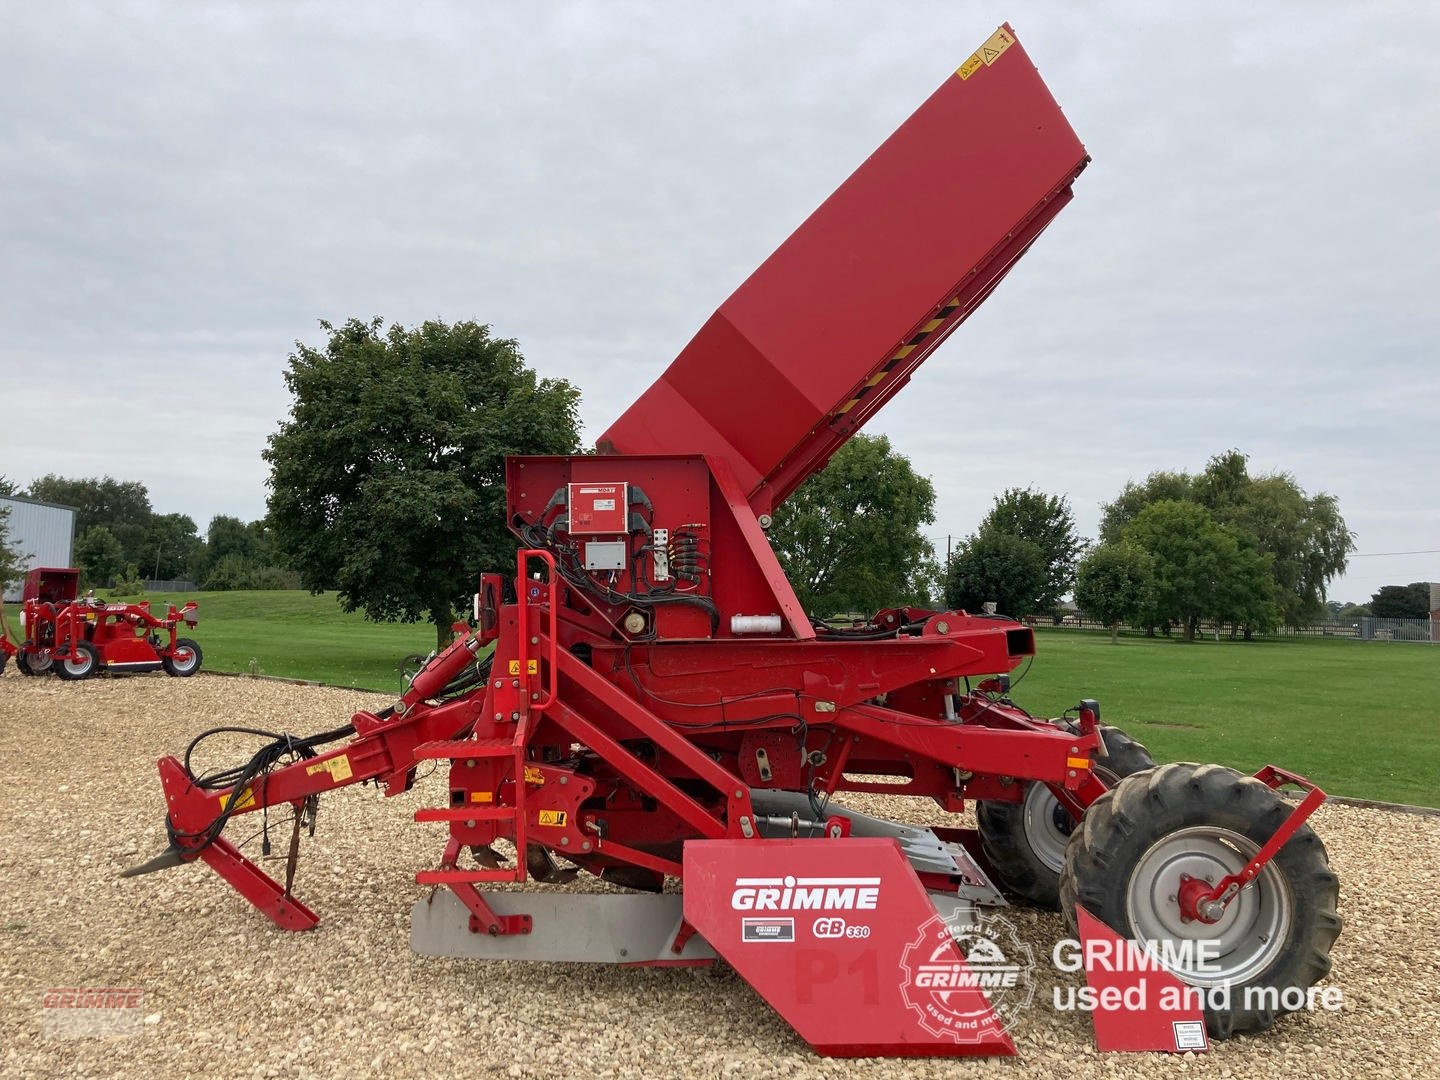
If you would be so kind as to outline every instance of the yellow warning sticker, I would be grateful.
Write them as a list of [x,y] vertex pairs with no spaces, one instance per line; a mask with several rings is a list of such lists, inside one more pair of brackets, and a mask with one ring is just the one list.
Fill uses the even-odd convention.
[[347,755],[343,754],[336,757],[311,765],[306,768],[307,775],[315,775],[322,772],[328,773],[332,781],[337,784],[349,779],[353,776],[352,767]]
[[986,66],[992,65],[1016,40],[1003,27],[996,30],[987,41],[983,44],[978,52]]
[[977,51],[964,61],[957,71],[962,80],[966,80],[982,66],[991,66],[1016,41],[1010,33],[1002,27],[995,31]]
[[[247,809],[255,805],[255,800],[252,788],[246,787],[240,794],[235,806],[236,811]],[[233,798],[233,794],[219,796],[219,803],[222,811],[228,808],[229,802]]]
[[545,777],[543,771],[539,768],[534,766],[526,765],[523,771],[523,776],[524,782],[528,784],[541,785],[545,784]]
[[[527,673],[533,675],[538,674],[538,659],[529,659],[526,663]],[[516,659],[509,660],[509,674],[514,675],[520,675],[520,661]]]
[[566,811],[556,810],[539,810],[538,821],[539,826],[558,827],[563,827],[567,824],[568,816]]

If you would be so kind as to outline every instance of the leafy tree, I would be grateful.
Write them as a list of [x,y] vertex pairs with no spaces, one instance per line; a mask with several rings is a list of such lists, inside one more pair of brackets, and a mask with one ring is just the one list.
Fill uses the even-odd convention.
[[1101,545],[1089,551],[1079,564],[1075,588],[1076,603],[1084,612],[1111,628],[1111,643],[1117,642],[1121,622],[1140,623],[1155,606],[1155,560],[1147,551],[1134,544],[1122,541],[1118,543]]
[[216,515],[209,523],[205,544],[197,552],[190,575],[207,590],[264,589],[299,588],[299,576],[276,565],[278,558],[269,528],[263,519],[248,523],[229,515]]
[[920,530],[934,521],[935,490],[929,479],[916,473],[907,458],[894,450],[886,436],[856,435],[834,454],[824,469],[809,478],[775,513],[769,539],[805,611],[822,616],[854,611],[872,613],[887,606],[927,602],[936,570],[932,548]]
[[1154,472],[1141,484],[1128,483],[1117,500],[1102,507],[1101,541],[1113,543],[1148,505],[1170,500],[1194,503],[1208,510],[1215,521],[1249,537],[1255,550],[1269,558],[1276,589],[1274,599],[1280,618],[1289,625],[1300,626],[1321,616],[1328,582],[1345,569],[1354,543],[1333,496],[1327,494],[1307,495],[1292,475],[1282,472],[1251,477],[1245,455],[1236,449],[1211,458],[1203,472],[1193,477],[1183,472]]
[[1142,483],[1128,482],[1114,501],[1101,505],[1100,543],[1113,544],[1121,541],[1125,530],[1138,514],[1148,506],[1161,501],[1194,501],[1194,480],[1187,472],[1156,471],[1149,474]]
[[0,592],[24,575],[26,568],[27,556],[12,545],[9,539],[8,522],[10,511],[9,507],[0,507]]
[[20,494],[20,487],[11,481],[4,475],[0,473],[0,497],[12,497]]
[[1373,595],[1369,606],[1371,616],[1378,618],[1403,619],[1424,619],[1430,616],[1430,592],[1428,583],[1418,582],[1407,586],[1389,585],[1383,587]]
[[1124,530],[1124,538],[1149,553],[1154,559],[1154,595],[1151,622],[1175,621],[1182,625],[1185,641],[1192,641],[1202,618],[1235,622],[1263,632],[1273,627],[1276,615],[1273,599],[1275,587],[1268,558],[1232,531],[1221,526],[1207,509],[1193,503],[1165,500],[1144,508]]
[[141,551],[143,557],[138,564],[143,571],[159,579],[179,579],[189,573],[204,551],[203,542],[199,539],[196,524],[188,515],[174,513],[153,516],[145,531]]
[[292,571],[269,565],[263,565],[240,554],[230,553],[219,559],[202,581],[202,588],[207,591],[248,590],[279,590],[300,588],[299,576]]
[[87,530],[75,543],[74,558],[86,581],[92,585],[100,585],[112,581],[124,566],[124,552],[119,542],[106,526],[96,525]]
[[248,525],[239,518],[226,515],[216,515],[209,524],[206,537],[207,553],[213,562],[234,554],[246,559],[253,559],[256,555],[257,537]]
[[540,379],[525,365],[516,341],[492,338],[489,327],[468,321],[449,325],[433,320],[411,330],[395,324],[385,331],[379,318],[367,323],[353,319],[338,328],[322,321],[329,340],[319,350],[298,342],[284,379],[294,398],[289,417],[271,438],[263,456],[271,464],[269,518],[277,545],[313,592],[337,587],[343,607],[376,620],[431,621],[443,646],[457,606],[473,591],[480,570],[511,566],[516,545],[505,525],[504,458],[507,454],[571,453],[577,448],[577,390],[564,380]]
[[75,532],[80,536],[96,525],[105,525],[125,549],[125,559],[146,567],[147,531],[154,516],[147,490],[142,483],[119,481],[111,477],[74,479],[48,474],[34,481],[27,490],[30,498],[77,508]]
[[980,525],[979,532],[1002,532],[1030,542],[1040,549],[1045,559],[1047,575],[1045,589],[1038,598],[1035,610],[1054,607],[1075,583],[1076,562],[1086,545],[1076,532],[1073,514],[1066,498],[1042,493],[1031,489],[1010,488],[997,497],[994,505]]
[[275,542],[274,534],[266,520],[260,519],[249,523],[246,530],[250,533],[251,557],[260,565],[275,565],[280,558]]
[[145,595],[143,584],[138,566],[134,563],[128,563],[117,579],[111,591],[112,597],[123,598],[139,598]]
[[982,610],[985,603],[994,602],[998,613],[1020,618],[1035,611],[1049,586],[1049,571],[1045,552],[1035,543],[1006,532],[982,530],[962,543],[950,561],[945,582],[945,600],[948,607],[975,612]]

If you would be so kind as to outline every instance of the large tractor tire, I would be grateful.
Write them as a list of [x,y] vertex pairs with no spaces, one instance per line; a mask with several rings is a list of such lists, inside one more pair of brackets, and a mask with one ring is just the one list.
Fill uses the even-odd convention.
[[77,681],[87,679],[96,673],[101,667],[98,651],[90,643],[81,641],[73,645],[73,656],[55,663],[54,668],[56,674],[62,679],[68,681]]
[[175,677],[188,677],[194,674],[200,669],[203,657],[200,647],[194,640],[186,638],[176,638],[176,649],[169,655],[162,658],[162,666],[168,675]]
[[1330,972],[1330,951],[1343,925],[1337,911],[1339,887],[1320,839],[1303,825],[1251,883],[1233,898],[1215,923],[1184,919],[1176,896],[1183,874],[1214,883],[1244,867],[1294,809],[1264,783],[1219,765],[1169,764],[1124,780],[1090,806],[1068,850],[1060,887],[1063,909],[1073,932],[1077,903],[1117,933],[1142,945],[1201,940],[1210,942],[1215,958],[1171,971],[1189,985],[1207,988],[1207,1000],[1216,987],[1229,986],[1228,1002],[1207,1001],[1205,1015],[1210,1034],[1217,1039],[1268,1029],[1277,1017],[1295,1009],[1300,995]]
[[42,658],[23,651],[17,653],[16,662],[17,668],[24,676],[38,676],[48,673],[52,668],[52,661],[48,654]]
[[[1021,802],[980,801],[976,809],[983,849],[1005,890],[1042,908],[1059,910],[1059,883],[1067,844],[1077,824],[1046,784],[1029,783]],[[1112,788],[1122,778],[1153,768],[1155,764],[1145,746],[1116,727],[1101,727],[1106,753],[1095,758],[1094,771]]]

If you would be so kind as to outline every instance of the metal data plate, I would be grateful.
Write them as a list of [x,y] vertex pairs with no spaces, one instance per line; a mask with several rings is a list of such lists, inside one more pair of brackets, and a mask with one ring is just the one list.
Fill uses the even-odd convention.
[[628,546],[624,541],[597,541],[584,543],[584,569],[594,571],[617,571],[626,569],[627,550]]

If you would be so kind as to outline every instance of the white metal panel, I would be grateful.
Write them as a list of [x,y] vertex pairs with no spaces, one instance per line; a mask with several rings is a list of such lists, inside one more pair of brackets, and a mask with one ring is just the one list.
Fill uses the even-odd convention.
[[[19,551],[22,556],[22,564],[26,570],[36,566],[65,568],[72,566],[76,510],[71,508],[20,498],[0,498],[0,509],[10,510],[6,528],[6,538],[10,547]],[[22,591],[22,581],[16,581],[5,585],[4,600],[8,602],[18,601]]]

